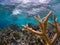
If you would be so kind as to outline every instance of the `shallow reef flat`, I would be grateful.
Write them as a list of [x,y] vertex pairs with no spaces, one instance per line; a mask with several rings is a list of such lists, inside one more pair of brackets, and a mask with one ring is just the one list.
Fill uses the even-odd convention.
[[[22,29],[19,29],[21,28],[15,25],[12,25],[4,29],[0,29],[0,45],[45,45],[45,41],[43,40],[41,36],[35,35],[32,33],[25,30],[23,32]],[[49,28],[54,30],[50,30],[46,33],[48,33],[48,37],[51,39],[56,32],[54,28],[50,25],[47,27],[51,27]],[[28,25],[29,27],[37,31],[39,31],[40,30],[39,25]],[[60,45],[60,37],[59,37],[54,44],[55,45]]]

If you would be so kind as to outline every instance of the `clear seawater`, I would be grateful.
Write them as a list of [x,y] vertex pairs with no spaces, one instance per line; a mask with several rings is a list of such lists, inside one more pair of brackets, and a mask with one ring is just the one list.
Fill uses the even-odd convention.
[[[27,9],[25,9],[21,7],[20,4],[16,4],[16,5],[2,5],[2,4],[0,4],[0,28],[6,27],[12,24],[16,25],[15,24],[18,25],[20,28],[22,25],[25,25],[29,23],[31,23],[31,24],[37,24],[38,22],[33,17],[39,15],[42,17],[46,16],[50,10],[51,11],[54,12],[54,14],[58,20],[58,22],[60,22],[60,0],[51,0],[51,3],[47,4],[47,6],[42,6],[42,5],[41,6],[40,5],[36,7],[35,5],[36,9],[38,8],[39,10],[36,10],[36,11],[39,11],[39,12],[36,13],[33,11],[32,12],[30,11],[31,12],[31,14],[30,13],[27,13],[27,11],[26,11]],[[18,9],[19,11],[22,10],[23,12],[19,14],[16,14],[14,13],[12,14],[12,13],[14,10]],[[53,18],[53,16],[50,17],[50,20],[48,21],[53,22],[53,19],[52,18]],[[44,8],[47,8],[45,9],[46,11],[44,11]],[[40,7],[44,7],[40,9]],[[30,8],[28,8],[30,10],[31,7]],[[42,11],[40,11],[42,9]],[[23,5],[23,6],[25,6]],[[19,9],[21,9],[19,10]],[[2,0],[3,1],[3,0]],[[47,1],[48,1],[48,0]],[[1,3],[1,2],[0,2]],[[25,11],[25,12],[24,11]],[[28,11],[29,12],[29,11]],[[18,12],[19,13],[19,12]],[[35,14],[34,14],[35,13]]]

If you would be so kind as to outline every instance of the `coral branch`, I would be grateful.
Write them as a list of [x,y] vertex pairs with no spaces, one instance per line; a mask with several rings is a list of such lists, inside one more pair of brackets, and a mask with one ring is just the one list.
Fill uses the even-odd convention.
[[32,30],[34,29],[27,27],[29,26],[24,26],[24,29],[29,31],[33,33],[38,35],[42,35],[43,33],[38,31]]
[[47,23],[49,24],[53,27],[55,27],[55,24],[53,24],[49,22]]
[[44,19],[44,33],[46,33],[48,21],[49,18],[52,13],[51,10],[46,17]]
[[43,36],[43,37],[46,42],[46,44],[50,44],[49,45],[51,44],[49,39],[45,33]]
[[51,44],[55,44],[54,43],[57,39],[58,38],[58,34],[56,33],[53,38],[51,42]]
[[43,30],[42,20],[38,17],[34,16],[34,17],[39,23],[41,31],[42,30]]
[[48,21],[48,19],[52,13],[51,10],[45,18],[44,16],[44,22],[47,23]]
[[60,31],[60,27],[58,23],[57,22],[57,18],[54,18],[54,21],[57,34],[59,35]]

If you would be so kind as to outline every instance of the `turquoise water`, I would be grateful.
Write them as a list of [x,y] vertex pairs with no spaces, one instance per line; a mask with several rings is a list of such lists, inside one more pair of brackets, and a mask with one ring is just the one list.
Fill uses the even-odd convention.
[[[21,27],[23,25],[25,25],[29,23],[35,24],[39,23],[33,18],[34,15],[30,16],[29,14],[23,13],[15,15],[12,15],[12,11],[14,10],[16,6],[8,5],[10,6],[6,5],[0,5],[0,28],[6,27],[12,24],[15,24]],[[58,22],[60,22],[60,0],[53,0],[55,1],[51,2],[51,4],[48,4],[52,6],[49,8],[48,9],[50,10],[55,13],[53,14],[58,18]],[[47,13],[46,14],[44,12],[43,14],[39,13],[41,17],[44,17],[44,13],[45,15],[48,13],[48,11],[46,11]],[[52,17],[54,16],[51,16],[49,21],[52,22],[53,22],[53,21]],[[50,9],[50,8],[51,8],[52,9]],[[32,13],[33,13],[33,12],[32,11]],[[35,16],[36,16],[37,15],[35,15]]]
[[[15,16],[11,15],[11,13],[9,9],[11,8],[6,8],[3,6],[4,7],[0,7],[0,27],[3,28],[1,27],[6,27],[12,24],[15,24],[19,26],[25,25],[31,22],[32,23],[36,24],[34,19],[32,18],[34,17],[28,17],[27,15],[23,14],[23,13]],[[34,22],[33,23],[33,21],[34,21]]]

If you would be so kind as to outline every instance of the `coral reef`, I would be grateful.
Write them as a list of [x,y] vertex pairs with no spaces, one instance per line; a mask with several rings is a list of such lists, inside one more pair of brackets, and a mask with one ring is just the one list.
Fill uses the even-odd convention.
[[[9,27],[4,29],[0,29],[0,45],[44,45],[44,42],[42,42],[40,36],[35,35],[27,31],[22,31],[18,26],[14,25],[10,25]],[[35,27],[36,27],[37,26],[33,26],[30,28]],[[30,25],[29,24],[29,26],[30,26]],[[36,29],[37,28],[35,28],[35,29]]]
[[[22,29],[20,27],[16,25],[11,25],[8,27],[4,29],[0,29],[0,45],[45,45],[45,42],[44,39],[42,39],[42,36],[39,36],[39,35],[34,35],[34,34],[28,31],[26,31],[26,30],[22,31]],[[48,25],[48,27],[50,27],[50,29],[49,30],[47,30],[48,36],[51,39],[56,32],[55,29],[52,26],[52,25]],[[40,31],[39,25],[32,25],[30,23],[28,24],[29,27],[35,30],[35,31]],[[58,39],[55,43],[54,45],[60,45],[60,36]],[[52,29],[53,29],[53,30]],[[51,30],[52,30],[52,31]]]
[[29,23],[26,27],[25,25],[23,28],[25,30],[22,30],[19,26],[15,25],[11,25],[6,28],[2,29],[0,29],[0,45],[60,45],[60,32],[59,28],[60,30],[59,26],[60,28],[60,24],[58,23],[56,18],[54,16],[54,23],[52,23],[48,22],[48,20],[50,16],[51,14],[52,16],[52,12],[49,12],[48,15],[41,20],[39,16],[37,17],[33,17],[40,23],[36,25],[33,25]]

